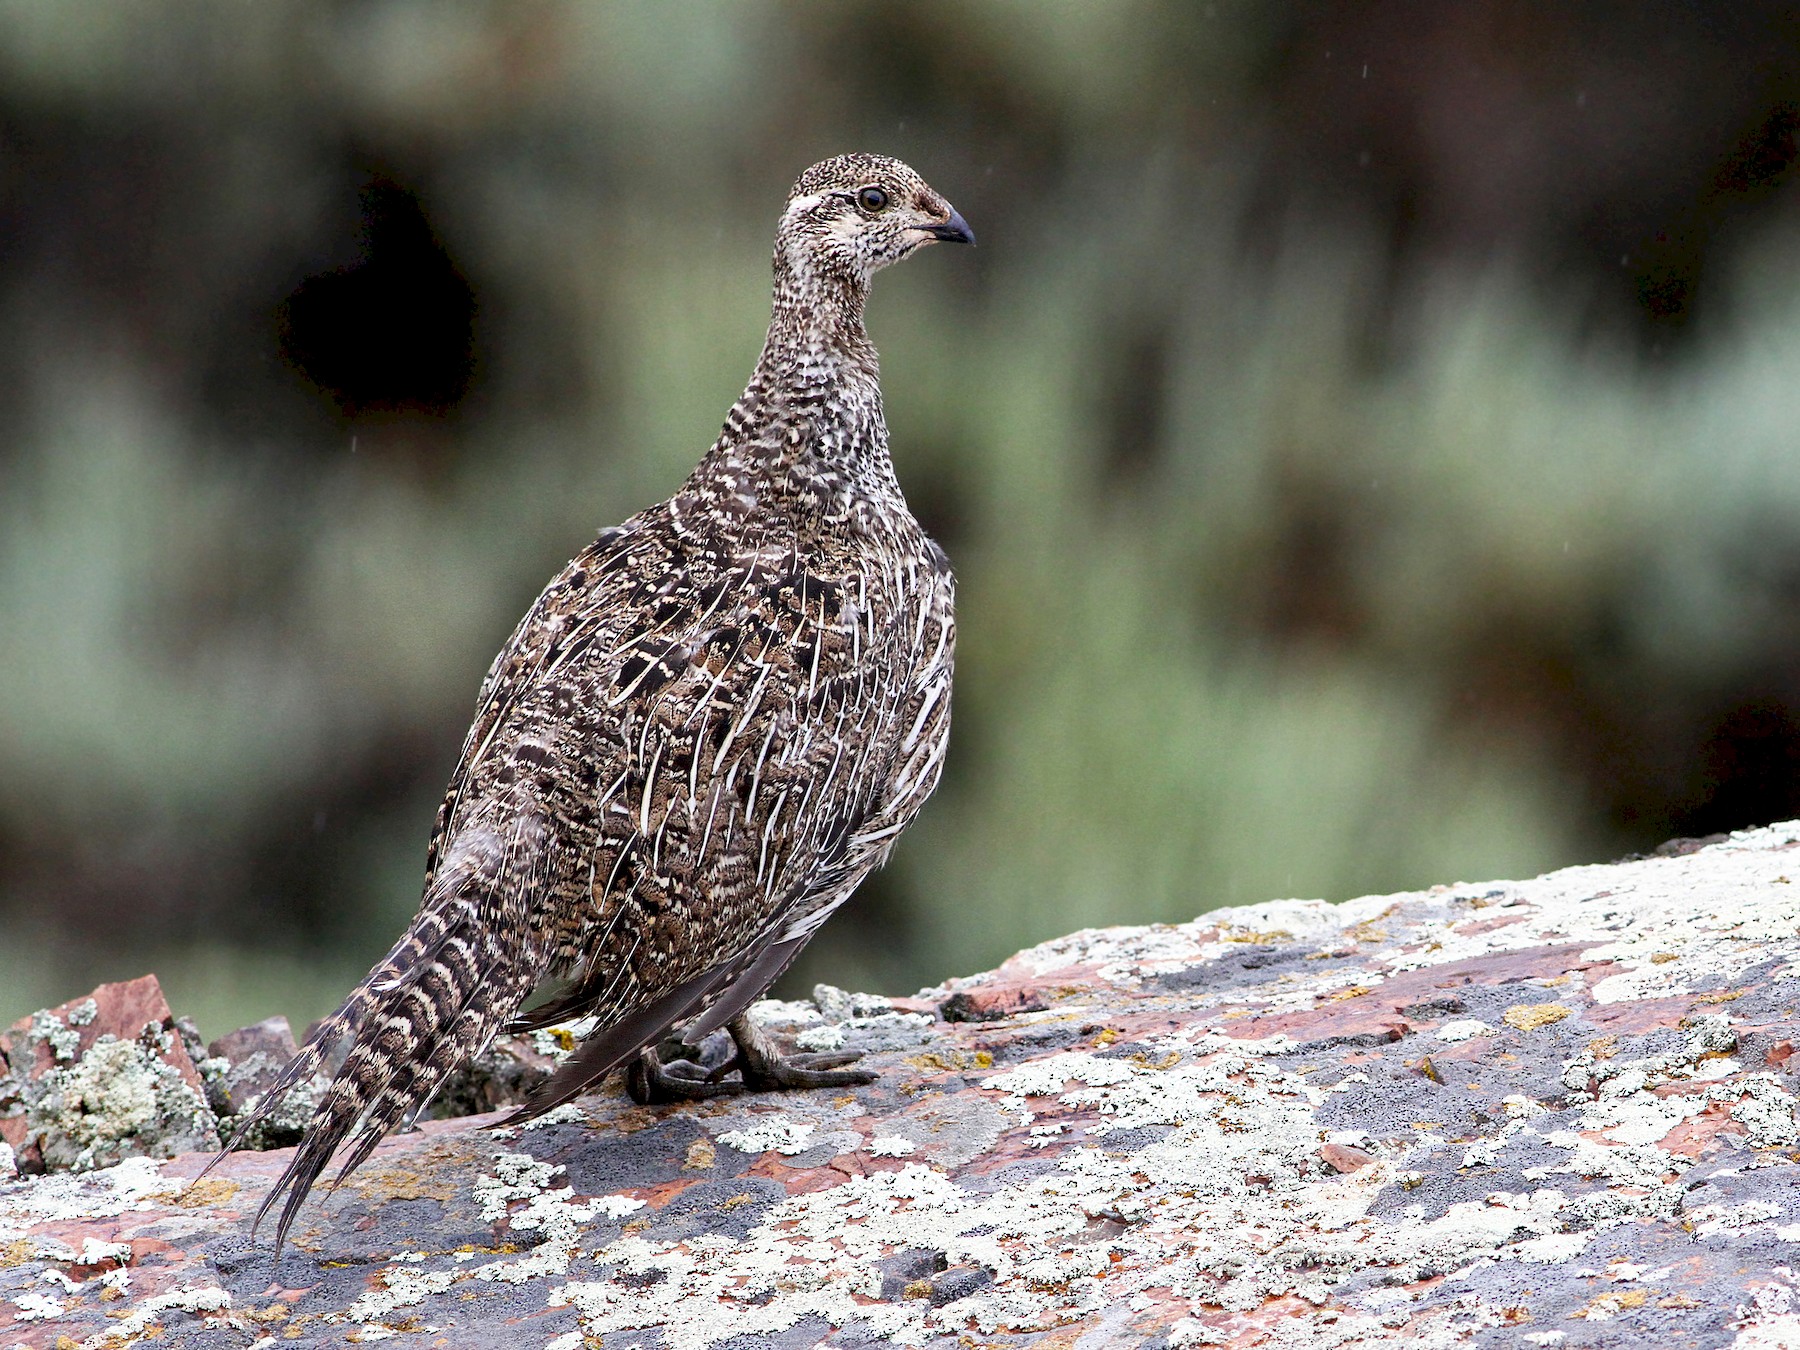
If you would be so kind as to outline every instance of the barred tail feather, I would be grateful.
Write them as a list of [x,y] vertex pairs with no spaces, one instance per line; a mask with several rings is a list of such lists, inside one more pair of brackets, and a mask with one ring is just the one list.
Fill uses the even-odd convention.
[[430,1100],[448,1075],[479,1050],[523,1002],[542,975],[543,959],[532,950],[528,925],[521,917],[540,860],[542,832],[528,815],[513,824],[510,842],[485,829],[464,833],[451,846],[410,929],[338,1010],[321,1025],[227,1147],[235,1147],[249,1126],[273,1110],[283,1095],[316,1072],[335,1042],[352,1036],[351,1049],[309,1122],[304,1139],[257,1211],[252,1234],[285,1192],[275,1243],[278,1253],[299,1209],[338,1149],[355,1136],[333,1185],[346,1178],[390,1131]]
[[441,961],[426,968],[404,991],[395,991],[358,1034],[349,1055],[316,1112],[292,1161],[259,1207],[252,1233],[286,1190],[276,1236],[278,1252],[297,1213],[334,1154],[348,1141],[350,1149],[339,1166],[334,1186],[355,1171],[387,1134],[427,1103],[453,1071],[477,1053],[536,982],[534,974],[508,971],[505,978],[484,980],[473,962],[460,971]]

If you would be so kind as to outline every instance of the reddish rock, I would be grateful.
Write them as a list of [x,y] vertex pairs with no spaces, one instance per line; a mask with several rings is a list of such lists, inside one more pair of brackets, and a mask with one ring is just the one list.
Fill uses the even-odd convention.
[[214,1116],[207,1103],[204,1085],[187,1045],[187,1029],[178,1025],[153,974],[135,980],[101,985],[85,997],[19,1019],[6,1037],[10,1068],[0,1079],[0,1139],[12,1146],[21,1171],[104,1166],[134,1156],[172,1156],[176,1152],[217,1143]]
[[256,1024],[236,1030],[214,1040],[206,1049],[209,1056],[226,1059],[235,1065],[246,1061],[254,1054],[263,1054],[284,1063],[296,1053],[298,1048],[288,1020],[285,1016],[276,1015]]
[[1374,1162],[1373,1155],[1356,1147],[1332,1143],[1328,1143],[1319,1150],[1320,1159],[1339,1174],[1352,1173]]
[[[9,1058],[19,1059],[11,1068],[25,1078],[37,1079],[57,1064],[78,1061],[105,1034],[126,1042],[138,1039],[149,1025],[164,1031],[174,1031],[174,1016],[154,973],[130,981],[102,984],[87,995],[47,1011],[58,1022],[72,1050],[63,1053],[51,1039],[31,1035],[34,1023],[46,1015],[42,1013],[19,1019],[11,1026],[7,1038]],[[161,1057],[197,1092],[203,1091],[200,1074],[178,1035]]]
[[939,1004],[936,1010],[946,1022],[978,1022],[997,1021],[1019,1014],[1044,1010],[1049,1004],[1035,983],[1008,982],[975,987],[956,992]]
[[298,1050],[287,1017],[278,1015],[218,1037],[206,1049],[210,1058],[227,1060],[229,1067],[209,1086],[208,1101],[221,1117],[238,1114],[270,1088]]

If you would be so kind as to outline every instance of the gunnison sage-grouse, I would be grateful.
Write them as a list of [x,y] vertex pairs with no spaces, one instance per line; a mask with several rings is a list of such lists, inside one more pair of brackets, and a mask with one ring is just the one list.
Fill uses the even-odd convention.
[[[407,931],[299,1053],[251,1116],[262,1120],[347,1037],[348,1052],[257,1219],[286,1191],[276,1248],[329,1159],[350,1140],[340,1180],[497,1033],[592,1017],[595,1029],[507,1122],[530,1118],[578,1095],[621,1064],[639,1101],[873,1081],[847,1054],[783,1056],[745,1011],[892,848],[939,781],[950,721],[954,582],[945,556],[907,509],[890,458],[874,348],[862,320],[873,273],[935,241],[975,242],[965,220],[909,167],[891,158],[848,154],[812,166],[795,182],[776,232],[772,318],[759,361],[717,440],[673,497],[604,532],[549,583],[492,664],[429,845],[422,905]],[[690,1047],[724,1026],[736,1056],[710,1073],[687,1059],[664,1064],[654,1047],[674,1030]],[[561,980],[561,992],[519,1017],[520,1006],[540,984]]]

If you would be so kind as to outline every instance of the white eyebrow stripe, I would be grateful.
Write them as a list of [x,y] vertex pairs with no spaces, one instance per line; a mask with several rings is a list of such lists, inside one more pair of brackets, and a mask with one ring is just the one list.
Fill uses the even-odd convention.
[[824,193],[815,193],[791,199],[784,213],[784,216],[799,214],[806,212],[823,201],[828,194]]

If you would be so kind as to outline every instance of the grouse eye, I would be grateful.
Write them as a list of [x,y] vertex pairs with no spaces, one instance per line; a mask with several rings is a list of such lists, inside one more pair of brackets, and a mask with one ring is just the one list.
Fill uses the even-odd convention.
[[871,186],[861,189],[857,196],[857,202],[862,209],[871,214],[880,213],[888,207],[890,199],[888,193],[880,187]]

